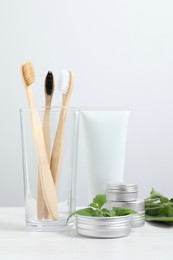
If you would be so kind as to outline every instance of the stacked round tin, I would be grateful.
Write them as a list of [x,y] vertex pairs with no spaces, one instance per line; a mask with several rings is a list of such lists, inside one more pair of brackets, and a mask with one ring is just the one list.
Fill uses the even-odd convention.
[[76,215],[76,229],[78,234],[89,237],[104,238],[114,238],[121,237],[129,235],[131,228],[143,226],[145,221],[145,215],[144,200],[137,199],[138,188],[138,184],[107,184],[106,195],[107,193],[107,199],[108,203],[105,204],[104,207],[110,210],[114,207],[123,207],[131,209],[138,213],[121,216],[109,217],[96,217]]
[[132,214],[131,221],[131,225],[133,228],[136,227],[140,227],[144,225],[145,221],[145,211],[144,200],[137,199],[138,189],[138,185],[136,184],[107,184],[106,195],[107,193],[108,206],[111,210],[112,207],[123,207],[131,209],[137,212],[137,214]]
[[126,236],[130,233],[131,227],[131,215],[112,217],[92,217],[76,215],[76,229],[78,234],[89,237],[102,238],[114,238]]

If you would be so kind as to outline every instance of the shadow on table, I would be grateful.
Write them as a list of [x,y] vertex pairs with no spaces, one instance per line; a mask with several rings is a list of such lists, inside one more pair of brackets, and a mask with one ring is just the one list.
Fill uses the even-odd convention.
[[79,235],[76,231],[76,229],[72,230],[62,231],[58,231],[61,232],[61,236],[68,237],[69,239],[69,237],[78,239],[82,240],[80,239],[84,239],[87,240],[85,239],[92,240],[113,240],[122,239],[125,237],[119,237],[115,238],[115,237],[107,239],[109,238],[90,237]]
[[164,228],[165,229],[166,228],[171,229],[169,228],[173,228],[173,225],[168,224],[161,222],[156,222],[152,221],[154,222],[147,222],[149,225],[154,226],[160,228]]

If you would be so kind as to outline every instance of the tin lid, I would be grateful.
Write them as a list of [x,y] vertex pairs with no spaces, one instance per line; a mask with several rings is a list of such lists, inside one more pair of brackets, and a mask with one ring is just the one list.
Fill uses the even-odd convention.
[[136,184],[127,184],[121,183],[123,184],[109,183],[111,184],[107,184],[107,186],[106,186],[108,191],[124,192],[137,192],[138,190],[138,185]]
[[134,210],[138,212],[143,212],[145,209],[144,200],[140,199],[137,199],[139,200],[124,202],[116,202],[110,201],[109,203],[111,208],[112,207],[124,207]]

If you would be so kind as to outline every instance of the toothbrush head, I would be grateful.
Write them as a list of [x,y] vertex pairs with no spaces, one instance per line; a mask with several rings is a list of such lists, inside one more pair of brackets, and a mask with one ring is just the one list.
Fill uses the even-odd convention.
[[28,61],[22,64],[22,72],[23,78],[27,87],[31,85],[31,83],[32,85],[35,79],[35,75],[33,66],[31,61]]
[[53,73],[49,71],[48,71],[45,81],[45,93],[46,95],[50,95],[50,97],[53,93],[54,89],[54,80]]
[[62,70],[60,75],[58,87],[60,92],[63,94],[67,94],[69,90],[71,77],[71,73],[70,72],[66,70]]

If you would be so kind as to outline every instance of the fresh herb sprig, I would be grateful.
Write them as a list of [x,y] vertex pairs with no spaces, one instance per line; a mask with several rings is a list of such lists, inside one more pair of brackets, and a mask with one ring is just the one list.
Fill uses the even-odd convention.
[[127,208],[115,207],[114,207],[110,210],[106,209],[108,208],[103,207],[106,202],[107,202],[105,194],[99,194],[97,195],[96,195],[92,202],[92,203],[89,204],[87,208],[80,209],[74,212],[68,217],[67,222],[72,216],[77,215],[87,216],[96,217],[108,217],[123,216],[131,214],[138,213],[135,211]]
[[158,192],[153,188],[151,189],[150,196],[146,199],[145,200],[145,213],[146,213],[145,217],[146,221],[153,221],[162,222],[168,224],[173,225],[173,199],[170,199],[164,196]]

